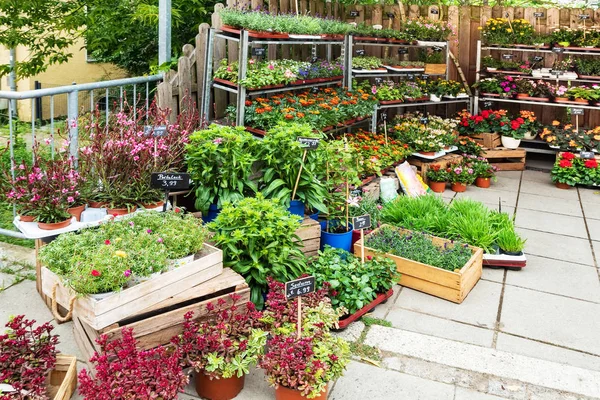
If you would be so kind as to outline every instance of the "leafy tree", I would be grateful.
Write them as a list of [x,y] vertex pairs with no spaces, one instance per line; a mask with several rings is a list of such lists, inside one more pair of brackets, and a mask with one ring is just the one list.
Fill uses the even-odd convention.
[[[27,58],[15,61],[15,72],[17,79],[34,75],[46,70],[50,65],[64,63],[72,56],[70,49],[78,37],[81,20],[77,17],[82,5],[76,0],[0,0],[0,44],[8,49],[15,49],[20,46],[25,47],[29,53]],[[10,73],[12,67],[8,64],[0,64],[0,77]]]

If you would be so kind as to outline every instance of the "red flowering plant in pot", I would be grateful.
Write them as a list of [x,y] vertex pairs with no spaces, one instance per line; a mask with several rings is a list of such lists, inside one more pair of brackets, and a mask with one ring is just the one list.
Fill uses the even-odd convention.
[[96,352],[89,360],[95,365],[96,374],[92,375],[85,369],[78,374],[79,385],[79,392],[85,399],[96,400],[130,399],[143,400],[175,400],[188,382],[188,378],[180,366],[180,352],[168,350],[164,347],[159,347],[149,350],[139,350],[131,328],[123,328],[121,332],[123,337],[110,341],[107,335],[102,335],[97,341],[101,348],[100,353]]
[[250,302],[239,304],[241,297],[234,293],[229,296],[229,301],[219,298],[216,304],[207,303],[208,316],[200,322],[194,321],[192,312],[186,312],[183,333],[172,340],[182,355],[182,366],[195,368],[196,376],[196,390],[199,396],[212,400],[228,400],[234,398],[243,388],[245,375],[249,373],[250,366],[256,363],[264,348],[267,338],[267,332],[261,329],[262,324],[260,320],[262,313],[256,310],[254,304]]
[[443,193],[445,190],[446,184],[448,180],[448,172],[438,164],[432,164],[426,172],[426,176],[428,180],[428,184],[432,191],[439,193]]
[[598,161],[595,159],[588,159],[583,162],[583,168],[580,169],[582,177],[580,182],[585,185],[589,185],[600,186],[600,167]]
[[581,159],[576,157],[572,152],[565,152],[557,159],[551,171],[551,179],[559,189],[567,189],[581,182],[582,178],[579,166],[583,163]]
[[51,324],[47,323],[34,327],[36,321],[26,319],[24,315],[19,315],[10,319],[6,324],[7,332],[0,335],[0,400],[38,399],[48,399],[47,392],[47,379],[50,372],[54,369],[56,362],[56,347],[59,338],[51,333],[54,328]]
[[270,291],[267,298],[266,309],[262,320],[271,331],[272,336],[267,342],[267,348],[258,365],[266,372],[268,382],[276,388],[276,399],[326,399],[328,384],[341,376],[350,358],[349,344],[344,340],[331,334],[329,330],[336,326],[340,316],[346,312],[344,306],[334,310],[327,295],[330,289],[329,284],[324,284],[322,288],[302,298],[302,314],[301,335],[297,335],[297,298],[287,302],[282,283],[270,280],[269,285]]

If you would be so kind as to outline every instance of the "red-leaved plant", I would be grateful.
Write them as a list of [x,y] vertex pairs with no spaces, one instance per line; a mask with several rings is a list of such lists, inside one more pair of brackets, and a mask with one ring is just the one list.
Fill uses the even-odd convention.
[[199,323],[193,320],[193,312],[186,313],[183,333],[172,340],[182,355],[182,366],[186,367],[191,366],[199,373],[203,373],[213,379],[240,377],[249,372],[249,366],[255,363],[262,352],[266,342],[267,332],[260,330],[262,313],[256,310],[253,302],[247,302],[242,305],[237,305],[242,297],[234,293],[229,295],[231,303],[219,298],[215,307],[213,303],[207,303],[208,314],[206,319]]
[[103,335],[96,341],[101,347],[101,353],[95,353],[90,360],[95,365],[96,373],[93,378],[84,368],[78,376],[79,382],[79,393],[89,400],[123,400],[127,399],[144,400],[174,400],[187,384],[188,378],[180,366],[180,354],[176,351],[172,352],[162,347],[149,350],[139,350],[135,347],[137,343],[133,335],[133,328],[122,328],[122,338],[110,341],[107,335]]
[[50,324],[46,323],[34,328],[35,320],[27,320],[22,314],[13,318],[5,325],[8,329],[7,333],[0,335],[0,383],[7,384],[13,387],[14,392],[0,391],[0,400],[13,400],[26,398],[31,399],[47,399],[46,390],[46,380],[49,373],[54,367],[56,362],[56,346],[58,342],[58,337],[50,332],[55,328]]

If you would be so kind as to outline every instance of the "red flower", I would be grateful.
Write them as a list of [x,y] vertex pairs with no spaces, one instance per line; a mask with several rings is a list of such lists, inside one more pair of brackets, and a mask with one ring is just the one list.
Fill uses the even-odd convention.
[[482,118],[488,119],[488,118],[490,114],[491,113],[487,110],[483,110],[481,114],[484,117]]
[[586,168],[596,168],[598,167],[598,163],[597,160],[593,159],[588,159],[590,160],[586,160],[584,164]]
[[563,152],[562,158],[568,160],[572,160],[576,157],[573,153],[569,152],[565,152],[564,154]]
[[566,159],[562,159],[564,160],[560,160],[559,165],[562,168],[568,168],[572,167],[572,162]]
[[481,116],[476,116],[475,118],[475,122],[478,123],[482,122],[483,121],[483,117]]
[[518,129],[520,127],[520,123],[519,125],[518,121],[514,120],[512,121],[511,122],[511,128],[514,130]]
[[112,242],[108,239],[107,239],[104,241],[105,245],[110,245],[111,243]]
[[102,274],[97,270],[92,270],[91,273],[93,276],[98,277]]

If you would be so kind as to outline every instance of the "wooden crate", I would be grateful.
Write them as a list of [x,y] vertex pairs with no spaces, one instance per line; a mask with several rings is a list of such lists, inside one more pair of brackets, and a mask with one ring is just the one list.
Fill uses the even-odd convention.
[[[221,250],[209,245],[205,244],[202,252],[198,253],[194,261],[121,291],[101,300],[96,300],[88,296],[76,297],[72,308],[79,316],[83,320],[94,329],[101,329],[129,317],[137,315],[149,307],[167,302],[175,296],[192,288],[221,274],[223,270],[223,256]],[[42,267],[42,289],[45,296],[52,297],[53,288],[56,286],[56,301],[60,305],[68,309],[72,297],[77,295],[63,284],[59,276],[47,268]]]
[[[432,295],[457,303],[462,303],[482,275],[483,252],[481,248],[469,246],[472,252],[472,258],[458,271],[450,271],[435,267],[390,254],[384,255],[396,262],[397,268],[401,275],[399,284]],[[429,235],[435,245],[442,248],[446,245],[453,247],[453,243],[449,240]],[[361,256],[362,241],[358,240],[354,246],[354,252],[356,256]],[[365,247],[365,255],[376,255],[377,251],[371,248]],[[397,228],[402,233],[412,233],[408,230]]]
[[501,135],[497,133],[482,133],[478,134],[469,136],[484,147],[490,149],[494,149],[501,146]]
[[433,165],[439,165],[443,168],[447,168],[450,164],[454,163],[458,163],[462,162],[462,155],[454,154],[450,153],[452,154],[447,154],[434,160],[427,160],[415,157],[411,157],[407,160],[409,164],[416,167],[418,175],[419,174],[423,180],[423,181],[427,183],[426,175],[429,168]]
[[193,288],[174,296],[168,301],[149,307],[139,316],[121,321],[98,331],[89,325],[75,313],[73,320],[73,329],[76,342],[86,361],[101,347],[95,342],[99,336],[105,334],[112,340],[120,338],[122,327],[133,328],[134,337],[138,340],[138,348],[143,349],[149,349],[168,344],[173,337],[181,333],[183,329],[184,314],[193,310],[195,320],[199,320],[206,316],[208,303],[214,303],[221,299],[231,304],[230,294],[235,293],[241,296],[238,309],[243,310],[250,297],[250,290],[243,277],[226,267],[222,274]]
[[57,354],[57,357],[55,367],[50,373],[49,377],[48,390],[49,397],[54,400],[70,400],[74,392],[77,385],[77,360],[75,356],[61,354]]
[[498,170],[505,171],[521,171],[525,169],[526,157],[526,150],[522,148],[514,149],[508,149],[502,147],[498,148],[485,150],[482,156],[487,158],[490,163],[498,168]]
[[321,234],[321,227],[318,221],[312,219],[307,216],[303,221],[301,226],[295,232],[302,242],[302,252],[308,257],[317,256],[320,244]]

